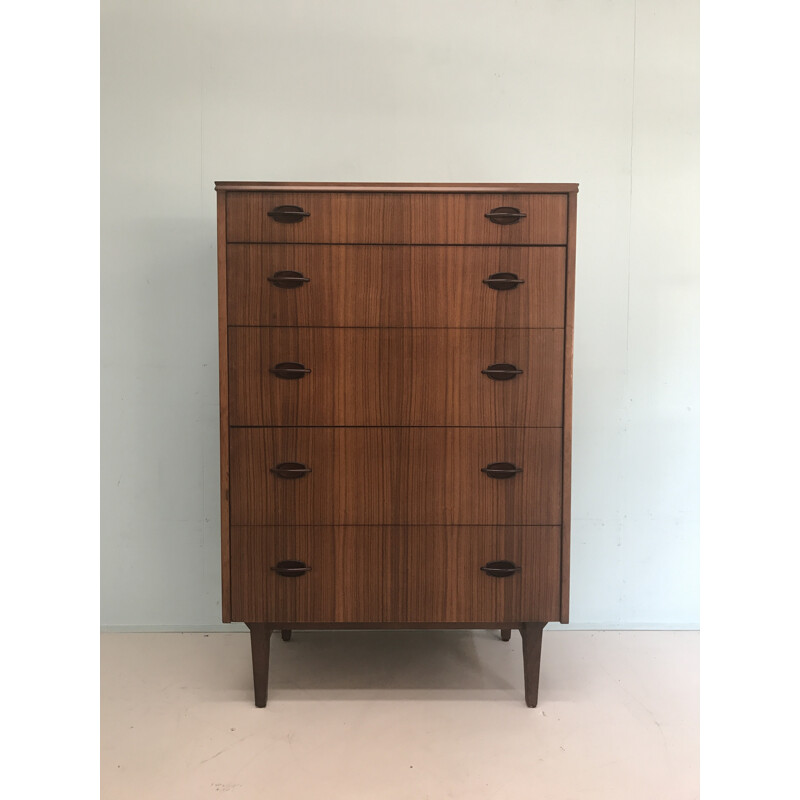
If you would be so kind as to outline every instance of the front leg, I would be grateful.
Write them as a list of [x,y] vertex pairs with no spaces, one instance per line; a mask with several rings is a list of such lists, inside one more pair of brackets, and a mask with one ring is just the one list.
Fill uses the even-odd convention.
[[533,708],[537,706],[538,698],[538,693],[542,639],[543,630],[546,624],[545,622],[525,622],[520,625],[520,632],[523,644],[523,661],[526,706]]
[[262,708],[266,705],[268,689],[269,659],[271,627],[264,623],[246,623],[250,631],[250,635],[253,671],[253,675],[255,702],[256,707]]

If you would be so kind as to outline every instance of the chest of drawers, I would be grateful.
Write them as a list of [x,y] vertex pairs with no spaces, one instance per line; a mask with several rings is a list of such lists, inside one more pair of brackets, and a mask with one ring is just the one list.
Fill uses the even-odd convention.
[[498,628],[505,642],[516,628],[522,635],[526,703],[536,706],[543,625],[550,621],[568,622],[572,357],[577,184],[333,184],[217,183],[218,212],[223,622],[244,621],[250,629],[256,706],[266,705],[270,635],[278,629],[288,642],[292,630],[331,628]]

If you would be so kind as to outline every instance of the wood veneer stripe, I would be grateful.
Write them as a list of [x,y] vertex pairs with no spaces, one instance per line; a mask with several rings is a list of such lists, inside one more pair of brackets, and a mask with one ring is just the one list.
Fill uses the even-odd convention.
[[471,326],[467,327],[457,326],[415,326],[409,325],[405,326],[389,325],[382,326],[352,325],[262,325],[232,324],[227,326],[229,330],[237,328],[246,328],[285,329],[294,330],[298,328],[347,329],[385,330],[389,329],[406,330],[509,330],[513,331],[536,330],[564,330],[564,326],[529,326],[525,327],[491,326]]
[[565,624],[569,622],[570,557],[571,533],[571,474],[572,452],[572,405],[573,383],[574,325],[576,238],[577,193],[570,193],[567,212],[568,232],[567,271],[565,307],[564,378],[563,434],[562,485],[561,575],[561,607],[560,622]]
[[433,247],[471,248],[484,247],[535,248],[566,248],[565,242],[543,243],[504,243],[500,244],[486,243],[458,243],[438,242],[434,243],[369,241],[355,242],[329,241],[300,242],[294,241],[279,241],[267,240],[263,241],[251,240],[228,240],[227,245],[290,245],[306,247],[318,246],[323,247]]
[[231,622],[230,526],[229,489],[229,468],[230,458],[229,447],[227,330],[227,282],[226,259],[227,248],[226,235],[226,194],[223,190],[217,194],[218,290],[219,338],[220,440],[221,526],[221,613],[223,622]]

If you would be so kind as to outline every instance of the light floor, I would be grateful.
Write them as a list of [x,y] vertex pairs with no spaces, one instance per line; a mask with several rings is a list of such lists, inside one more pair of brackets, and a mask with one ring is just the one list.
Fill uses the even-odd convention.
[[273,634],[268,708],[253,707],[249,639],[247,633],[111,633],[102,635],[102,800],[177,800],[227,797],[233,800],[310,798],[314,800],[526,799],[537,800],[687,800],[698,797],[698,632],[592,632],[555,630],[544,634],[539,704],[535,710],[524,706],[520,638],[516,630],[507,644],[494,631],[381,631],[295,632],[289,644]]

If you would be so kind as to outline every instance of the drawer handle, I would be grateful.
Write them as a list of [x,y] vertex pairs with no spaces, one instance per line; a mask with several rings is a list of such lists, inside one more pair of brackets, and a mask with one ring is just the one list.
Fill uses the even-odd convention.
[[268,212],[268,216],[279,222],[286,223],[294,223],[301,222],[306,217],[310,217],[310,212],[305,211],[301,207],[293,205],[283,205],[275,208]]
[[521,571],[521,567],[514,564],[514,562],[503,560],[497,561],[489,562],[484,566],[480,567],[480,570],[493,577],[500,578],[504,578],[509,577],[514,574]]
[[276,572],[281,576],[293,578],[299,577],[311,570],[311,567],[301,561],[291,560],[280,561],[274,566],[270,567],[271,570]]
[[499,363],[482,370],[481,373],[496,381],[506,381],[514,378],[518,375],[523,374],[523,370],[517,369],[515,365],[504,363]]
[[528,215],[513,207],[498,207],[485,214],[485,217],[495,224],[504,225],[508,225],[517,223]]
[[304,283],[310,282],[310,278],[303,276],[302,273],[291,271],[278,271],[266,279],[278,288],[298,288]]
[[483,283],[487,285],[491,288],[499,291],[510,290],[514,289],[518,286],[525,283],[525,279],[520,279],[515,273],[497,273],[492,275],[488,278],[483,280]]
[[270,368],[269,372],[280,378],[290,380],[297,380],[302,378],[307,374],[311,374],[311,369],[305,368],[303,364],[294,362],[282,362]]
[[480,470],[485,474],[494,479],[506,479],[511,478],[523,471],[522,468],[517,467],[513,464],[508,462],[496,462],[488,465]]
[[292,462],[283,462],[269,469],[271,472],[279,477],[286,479],[298,479],[304,477],[313,471],[302,463]]

